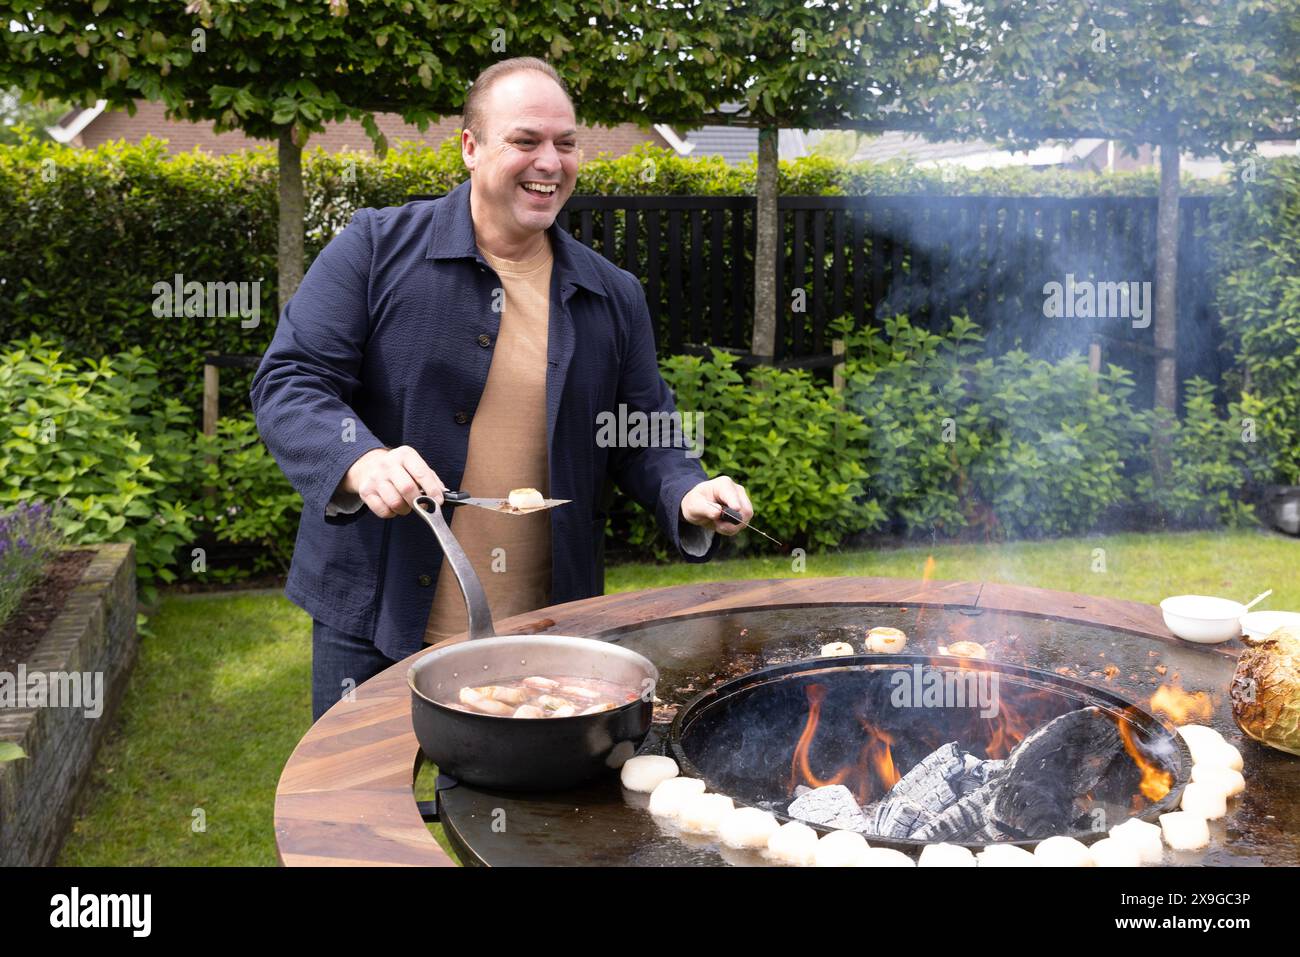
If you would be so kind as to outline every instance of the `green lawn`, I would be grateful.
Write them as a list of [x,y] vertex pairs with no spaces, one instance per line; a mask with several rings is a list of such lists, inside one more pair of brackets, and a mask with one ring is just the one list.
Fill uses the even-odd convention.
[[[809,554],[803,574],[810,577],[867,576],[921,578],[928,555],[935,558],[935,580],[997,581],[1155,603],[1167,596],[1188,593],[1219,595],[1245,602],[1270,586],[1275,593],[1257,608],[1300,610],[1300,540],[1260,530],[1230,532],[1127,534],[990,545],[968,544]],[[756,558],[704,564],[626,565],[606,569],[606,592],[614,592],[724,579],[783,578],[796,576],[789,558]],[[1093,571],[1097,549],[1103,549],[1104,571]]]
[[[274,789],[285,760],[310,723],[310,618],[277,594],[228,594],[167,597],[151,624],[155,636],[145,639],[117,725],[100,753],[84,806],[59,862],[66,865],[269,865],[276,863],[272,819]],[[1261,608],[1300,609],[1300,541],[1257,531],[1225,533],[1129,535],[996,545],[947,545],[810,555],[804,576],[864,575],[920,578],[928,554],[935,556],[935,578],[1000,581],[1154,602],[1170,594],[1196,592],[1246,600],[1269,586],[1276,592]],[[790,560],[750,559],[696,565],[618,566],[606,570],[609,592],[712,580],[793,577]],[[1105,572],[1093,571],[1097,548],[1104,549]],[[204,829],[195,828],[201,809]]]

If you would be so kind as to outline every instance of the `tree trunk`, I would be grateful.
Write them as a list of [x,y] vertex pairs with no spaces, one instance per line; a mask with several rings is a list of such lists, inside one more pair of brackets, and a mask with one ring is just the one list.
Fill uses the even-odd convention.
[[1177,309],[1176,294],[1179,227],[1179,152],[1177,142],[1168,142],[1160,144],[1160,179],[1157,214],[1154,337],[1156,352],[1154,392],[1155,432],[1153,436],[1152,457],[1153,480],[1158,487],[1163,486],[1170,473],[1170,433],[1175,422],[1178,397],[1176,359],[1177,336],[1176,331]]
[[281,129],[278,148],[278,186],[279,220],[277,257],[278,279],[278,307],[282,311],[300,284],[304,273],[304,196],[302,172],[302,147],[293,140],[293,126],[288,126]]
[[775,272],[779,222],[777,210],[778,132],[777,128],[765,127],[759,130],[756,186],[755,305],[751,350],[754,354],[771,360],[775,354],[777,279]]
[[1174,412],[1177,406],[1176,333],[1177,307],[1176,299],[1179,226],[1179,186],[1180,164],[1177,143],[1165,143],[1160,146],[1160,182],[1157,214],[1154,337],[1157,354],[1155,372],[1155,407]]

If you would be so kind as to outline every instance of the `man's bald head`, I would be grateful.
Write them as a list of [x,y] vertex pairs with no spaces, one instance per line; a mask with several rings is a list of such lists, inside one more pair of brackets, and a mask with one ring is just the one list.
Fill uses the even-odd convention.
[[533,57],[518,57],[497,62],[480,73],[471,86],[463,107],[462,127],[472,133],[478,142],[483,143],[488,133],[488,122],[491,90],[499,80],[513,73],[526,70],[543,74],[555,83],[569,102],[570,108],[574,108],[572,98],[558,72],[546,61]]

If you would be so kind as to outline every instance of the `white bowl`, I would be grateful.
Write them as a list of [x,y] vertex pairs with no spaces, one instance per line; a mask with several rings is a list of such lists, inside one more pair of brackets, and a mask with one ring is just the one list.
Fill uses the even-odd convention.
[[1164,599],[1160,604],[1166,626],[1178,637],[1195,643],[1216,644],[1242,636],[1241,619],[1246,607],[1240,602],[1210,596],[1182,595]]
[[1300,628],[1300,613],[1279,611],[1254,611],[1246,613],[1241,619],[1242,629],[1245,635],[1254,639],[1262,639],[1278,628],[1284,626]]

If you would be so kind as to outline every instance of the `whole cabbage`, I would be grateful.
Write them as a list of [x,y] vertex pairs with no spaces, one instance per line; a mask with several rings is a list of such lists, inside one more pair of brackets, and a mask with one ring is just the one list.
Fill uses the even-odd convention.
[[1235,721],[1245,734],[1265,745],[1300,756],[1300,630],[1293,626],[1282,626],[1262,639],[1242,638],[1250,646],[1240,657],[1230,690]]

